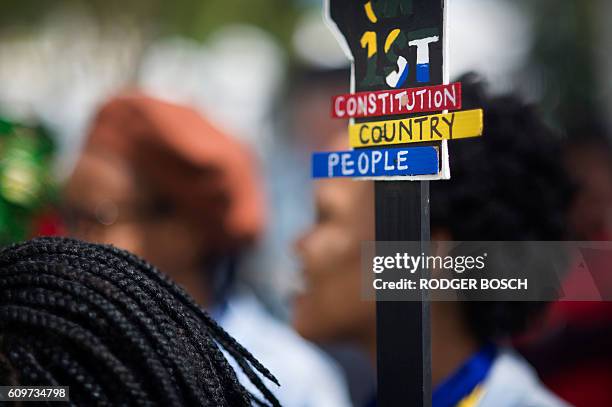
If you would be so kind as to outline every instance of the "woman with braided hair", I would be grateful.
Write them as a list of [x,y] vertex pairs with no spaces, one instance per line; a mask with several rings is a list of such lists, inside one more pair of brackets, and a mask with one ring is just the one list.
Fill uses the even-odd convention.
[[[273,375],[217,324],[180,288],[154,267],[128,252],[111,246],[92,244],[64,238],[42,238],[4,248],[0,252],[0,385],[69,386],[70,402],[75,405],[248,406],[253,404],[278,406],[278,401],[266,387],[260,375],[278,384]],[[235,373],[224,357],[221,349],[230,355],[265,398],[261,400],[248,392],[238,381]]]

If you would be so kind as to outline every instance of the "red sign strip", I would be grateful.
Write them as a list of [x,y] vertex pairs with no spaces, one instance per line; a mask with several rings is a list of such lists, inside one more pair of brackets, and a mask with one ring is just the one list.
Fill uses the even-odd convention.
[[409,114],[413,113],[434,112],[445,110],[460,110],[462,105],[461,94],[461,83],[452,83],[454,84],[391,90],[386,91],[364,92],[334,96],[332,100],[332,118],[358,118]]

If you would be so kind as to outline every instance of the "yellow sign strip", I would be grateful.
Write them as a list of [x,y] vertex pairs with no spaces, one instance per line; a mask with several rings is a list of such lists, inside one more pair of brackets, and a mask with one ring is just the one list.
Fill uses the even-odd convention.
[[483,131],[483,109],[460,111],[449,113],[414,117],[398,120],[359,123],[349,126],[349,133],[350,145],[355,148],[362,147],[427,142],[468,138],[481,136]]

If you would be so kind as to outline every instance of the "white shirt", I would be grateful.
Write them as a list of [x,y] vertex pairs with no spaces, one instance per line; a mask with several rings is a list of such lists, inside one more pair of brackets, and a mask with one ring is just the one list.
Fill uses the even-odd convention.
[[483,395],[477,406],[482,407],[569,407],[569,405],[554,395],[542,384],[533,368],[519,355],[511,349],[501,349],[488,375],[483,384]]
[[[272,317],[252,294],[241,294],[230,297],[226,308],[218,321],[222,327],[257,358],[280,382],[281,388],[264,379],[268,388],[273,392],[283,406],[290,407],[346,407],[351,406],[346,384],[340,372],[331,359],[320,350],[305,340],[291,329]],[[251,383],[234,361],[226,354],[240,381],[249,391],[261,398],[261,394]]]

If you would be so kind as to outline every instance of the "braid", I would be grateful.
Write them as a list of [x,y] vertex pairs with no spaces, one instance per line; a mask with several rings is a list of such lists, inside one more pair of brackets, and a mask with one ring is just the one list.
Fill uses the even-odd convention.
[[[259,374],[278,384],[274,376],[228,334],[178,286],[152,266],[132,254],[113,247],[91,244],[64,238],[42,238],[0,249],[0,381],[30,385],[70,385],[71,402],[79,404],[114,405],[157,405],[246,406],[256,404],[279,406],[278,402],[262,381]],[[239,382],[235,373],[221,352],[219,346],[229,353],[265,398],[265,403],[249,393]]]

